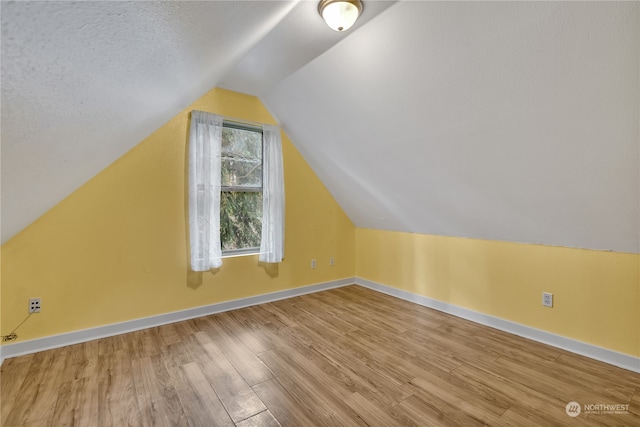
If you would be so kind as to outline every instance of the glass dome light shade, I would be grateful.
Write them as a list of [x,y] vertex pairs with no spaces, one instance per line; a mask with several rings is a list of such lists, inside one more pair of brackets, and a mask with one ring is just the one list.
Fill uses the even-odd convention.
[[329,1],[325,0],[319,4],[319,12],[329,27],[334,30],[340,32],[349,29],[356,21],[362,10],[362,3],[358,0],[354,1],[340,0]]

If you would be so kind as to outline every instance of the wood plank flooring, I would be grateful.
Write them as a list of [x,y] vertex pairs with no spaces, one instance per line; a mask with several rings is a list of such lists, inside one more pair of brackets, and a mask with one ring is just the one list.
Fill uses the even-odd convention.
[[[124,426],[224,426],[234,427],[267,426],[382,426],[640,426],[640,375],[435,311],[354,285],[345,287],[6,360],[1,369],[1,427]],[[569,417],[564,409],[570,401],[598,405],[629,405],[627,412],[616,414],[592,413]]]

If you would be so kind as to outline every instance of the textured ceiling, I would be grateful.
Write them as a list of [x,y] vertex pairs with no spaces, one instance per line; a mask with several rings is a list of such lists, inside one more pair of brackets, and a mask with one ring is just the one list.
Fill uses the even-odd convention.
[[340,35],[326,28],[317,14],[315,1],[217,1],[201,2],[0,2],[2,29],[2,99],[1,136],[2,242],[6,241],[211,88],[219,86],[260,96],[357,226],[404,231],[635,252],[640,250],[640,3],[629,2],[365,2],[365,13],[352,30]]
[[262,98],[357,227],[633,252],[639,252],[640,38],[640,3],[615,2],[398,2],[356,33],[269,90]]
[[131,148],[208,90],[285,16],[296,2],[255,2],[228,2],[1,2],[2,19],[2,238],[3,242],[30,223]]
[[361,18],[349,33],[339,34],[327,28],[317,13],[317,1],[231,1],[57,2],[1,2],[2,54],[2,148],[2,243],[7,240],[130,149],[176,114],[212,88],[219,86],[245,93],[258,95],[355,31],[394,2],[390,1],[369,2]]

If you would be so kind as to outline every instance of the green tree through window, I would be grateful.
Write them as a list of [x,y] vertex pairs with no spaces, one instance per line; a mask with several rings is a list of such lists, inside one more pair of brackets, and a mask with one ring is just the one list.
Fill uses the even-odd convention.
[[238,253],[254,253],[259,251],[261,236],[263,163],[262,158],[262,129],[234,123],[224,122],[222,131],[221,164],[222,175],[221,180],[220,225],[222,251],[227,254]]

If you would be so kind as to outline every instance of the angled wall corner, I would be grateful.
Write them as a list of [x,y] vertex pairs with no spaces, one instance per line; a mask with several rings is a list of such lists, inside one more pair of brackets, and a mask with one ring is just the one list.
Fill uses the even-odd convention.
[[[355,227],[284,134],[283,138],[286,202],[285,260],[274,269],[267,270],[258,265],[257,256],[226,258],[220,271],[198,274],[188,271],[186,177],[189,110],[198,109],[241,120],[273,124],[277,123],[257,98],[221,89],[213,89],[175,117],[2,246],[1,296],[2,334],[9,330],[25,318],[28,297],[42,297],[42,311],[28,320],[18,331],[20,341],[90,328],[318,283],[353,277],[355,268]],[[318,259],[318,268],[311,270],[308,262],[313,258]],[[329,257],[336,258],[336,266],[329,266]]]

